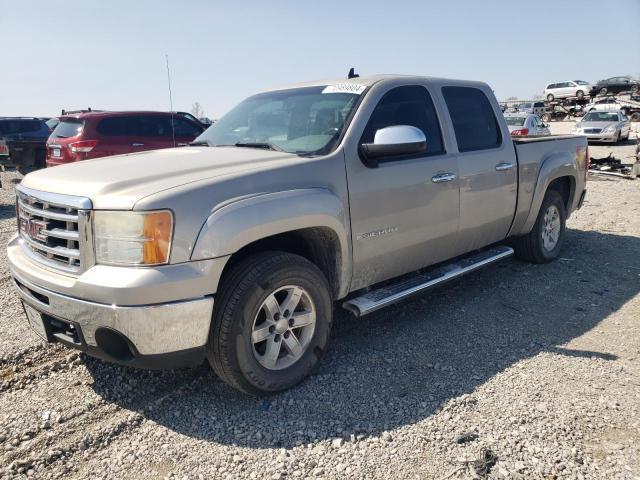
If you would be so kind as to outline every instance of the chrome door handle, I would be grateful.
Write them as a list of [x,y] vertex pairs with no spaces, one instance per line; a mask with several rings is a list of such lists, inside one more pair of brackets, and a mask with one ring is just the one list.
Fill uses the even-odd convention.
[[500,163],[495,166],[495,170],[498,171],[504,171],[509,170],[513,168],[513,164],[509,163]]
[[457,175],[456,175],[452,173],[444,173],[442,174],[438,174],[432,177],[431,180],[433,183],[437,183],[450,182],[457,178]]
[[137,147],[144,146],[144,144],[142,143],[133,143],[132,145],[133,147]]

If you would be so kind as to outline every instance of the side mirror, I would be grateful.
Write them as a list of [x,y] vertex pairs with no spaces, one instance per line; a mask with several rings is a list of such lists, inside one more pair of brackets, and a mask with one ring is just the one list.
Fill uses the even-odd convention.
[[396,157],[417,154],[425,152],[427,148],[426,138],[424,133],[419,129],[415,127],[406,125],[397,125],[380,129],[376,131],[373,143],[362,144],[360,147],[361,155],[366,165],[374,168],[378,166],[379,159],[389,157]]

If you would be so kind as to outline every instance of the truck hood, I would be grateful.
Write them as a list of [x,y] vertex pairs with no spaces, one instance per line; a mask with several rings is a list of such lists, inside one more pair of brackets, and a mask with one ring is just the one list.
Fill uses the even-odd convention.
[[299,158],[294,154],[249,148],[231,147],[181,147],[130,154],[77,162],[36,171],[26,176],[21,183],[25,186],[37,190],[54,193],[80,196],[90,198],[95,209],[132,209],[138,200],[158,192],[190,183],[216,177],[226,177],[238,175],[248,170],[252,171],[282,166],[283,163],[295,163]]

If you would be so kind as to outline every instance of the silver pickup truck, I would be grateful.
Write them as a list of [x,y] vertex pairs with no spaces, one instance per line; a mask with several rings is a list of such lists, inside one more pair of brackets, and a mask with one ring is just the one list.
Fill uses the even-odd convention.
[[327,347],[335,301],[359,317],[513,254],[530,262],[545,263],[558,257],[565,235],[565,220],[584,200],[588,153],[584,136],[512,139],[492,90],[484,83],[412,76],[375,76],[310,83],[259,93],[240,103],[187,147],[117,156],[56,167],[28,174],[17,188],[18,233],[7,246],[11,272],[31,326],[47,341],[61,343],[109,361],[149,368],[170,368],[201,363],[206,358],[222,380],[250,395],[285,389],[304,379]]

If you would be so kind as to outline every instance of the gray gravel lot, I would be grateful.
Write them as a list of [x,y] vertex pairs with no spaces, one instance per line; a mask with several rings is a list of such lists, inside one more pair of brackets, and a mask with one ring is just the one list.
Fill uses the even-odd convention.
[[[532,265],[511,259],[429,293],[358,320],[337,309],[330,350],[310,378],[294,389],[262,400],[243,396],[220,382],[206,367],[183,371],[151,372],[117,367],[59,347],[43,346],[29,328],[11,287],[5,252],[0,249],[0,478],[271,478],[539,478],[640,479],[640,181],[590,177],[586,204],[568,223],[568,238],[561,259],[549,265]],[[0,196],[0,241],[6,242],[14,230],[12,174],[3,174]],[[622,146],[591,147],[592,155],[632,155],[632,143]],[[571,128],[569,122],[551,124],[555,134]]]

